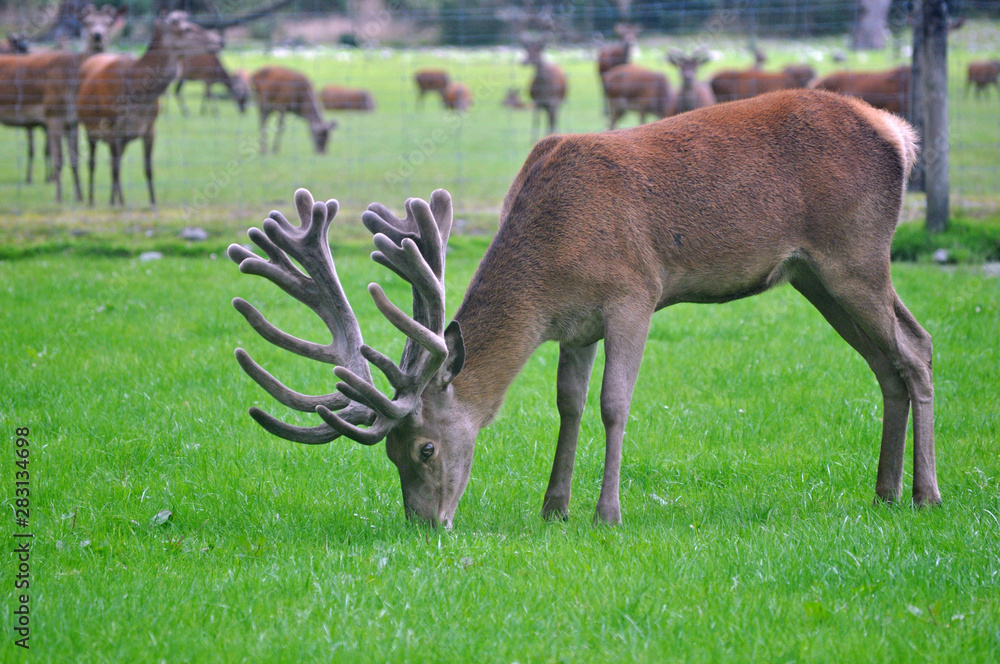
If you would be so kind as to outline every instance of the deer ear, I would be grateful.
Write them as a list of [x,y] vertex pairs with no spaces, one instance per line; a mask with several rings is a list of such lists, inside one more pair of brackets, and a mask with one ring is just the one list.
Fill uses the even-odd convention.
[[464,341],[459,323],[453,320],[444,331],[444,337],[448,351],[448,358],[438,374],[438,379],[443,389],[449,385],[459,374],[464,364],[465,358],[465,352]]

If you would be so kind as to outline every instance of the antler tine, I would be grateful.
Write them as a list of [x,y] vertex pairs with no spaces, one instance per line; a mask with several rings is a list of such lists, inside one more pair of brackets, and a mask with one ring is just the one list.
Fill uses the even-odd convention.
[[[300,189],[295,192],[295,204],[300,221],[298,228],[292,225],[280,212],[272,211],[259,229],[251,228],[247,235],[269,256],[266,261],[242,246],[232,244],[226,252],[243,273],[263,276],[307,306],[323,320],[331,334],[331,342],[325,345],[303,340],[283,332],[271,323],[253,306],[240,298],[233,299],[233,305],[264,339],[284,349],[310,359],[341,366],[370,382],[371,378],[367,361],[361,352],[362,338],[359,326],[337,276],[328,241],[329,228],[339,208],[337,201],[316,202],[308,190]],[[340,392],[318,396],[305,395],[290,389],[256,363],[243,349],[237,349],[236,357],[243,370],[281,404],[300,411],[313,412],[319,408],[342,411],[339,417],[352,425],[373,423],[377,416],[370,408]],[[326,424],[315,427],[298,427],[283,422],[254,407],[250,415],[268,431],[283,438],[309,444],[327,443],[340,436],[339,432]],[[289,255],[305,268],[305,274],[290,260]]]

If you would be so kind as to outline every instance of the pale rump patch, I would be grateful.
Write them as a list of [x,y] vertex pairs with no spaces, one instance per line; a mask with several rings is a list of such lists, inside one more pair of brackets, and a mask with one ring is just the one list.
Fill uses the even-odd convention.
[[915,163],[919,149],[919,138],[914,128],[905,120],[897,115],[884,110],[875,108],[864,102],[852,97],[847,97],[859,113],[865,117],[879,133],[885,139],[896,146],[903,162],[904,174],[904,180],[909,178],[910,171]]

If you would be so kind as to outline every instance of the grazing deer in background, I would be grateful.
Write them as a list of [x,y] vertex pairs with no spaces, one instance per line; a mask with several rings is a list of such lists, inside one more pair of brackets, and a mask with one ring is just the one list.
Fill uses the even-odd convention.
[[214,113],[218,114],[218,105],[212,91],[213,84],[221,84],[226,88],[230,96],[236,103],[240,113],[244,113],[249,95],[249,88],[246,80],[227,71],[217,55],[213,53],[201,53],[182,57],[180,63],[180,72],[174,87],[174,96],[183,115],[188,116],[188,110],[181,93],[183,85],[186,81],[204,81],[204,92],[199,113],[204,114],[209,104],[213,104]]
[[674,104],[674,97],[667,77],[663,74],[630,64],[626,64],[614,68],[604,75],[603,84],[606,96],[609,130],[615,128],[620,118],[628,111],[633,111],[639,114],[641,123],[645,123],[647,114],[652,114],[657,120],[671,114],[671,108]]
[[535,67],[535,74],[529,89],[529,95],[534,103],[534,111],[532,117],[532,141],[537,137],[540,113],[544,110],[547,114],[549,126],[548,133],[555,133],[559,107],[565,99],[567,91],[566,77],[560,66],[543,62],[542,56],[545,46],[545,42],[531,42],[524,45],[527,52],[523,65],[531,65]]
[[472,92],[466,84],[458,82],[451,82],[442,93],[443,105],[448,109],[460,112],[468,110],[472,103]]
[[367,112],[375,111],[375,101],[369,90],[349,88],[333,85],[328,85],[321,90],[320,97],[322,105],[325,110],[353,110]]
[[443,92],[448,85],[450,81],[449,75],[446,71],[437,69],[424,69],[415,71],[414,78],[418,88],[418,92],[417,103],[418,107],[423,107],[424,97],[428,92],[437,92],[443,96]]
[[896,114],[904,118],[909,117],[909,106],[911,90],[911,66],[905,65],[888,71],[866,72],[844,71],[835,72],[813,82],[812,87],[859,98],[874,106]]
[[28,152],[26,182],[31,184],[35,151],[33,129],[40,126],[46,134],[45,147],[46,181],[56,182],[56,202],[62,201],[61,172],[63,161],[62,141],[66,137],[76,200],[82,199],[79,181],[78,160],[78,124],[77,97],[80,84],[82,63],[93,54],[102,52],[109,41],[109,36],[121,13],[109,6],[97,11],[93,5],[86,5],[79,14],[84,42],[84,51],[78,54],[58,51],[14,56],[0,56],[0,123],[26,128]]
[[990,85],[995,86],[1000,97],[1000,60],[992,60],[988,61],[979,61],[973,62],[968,65],[968,77],[965,92],[966,99],[971,88],[975,85],[975,95],[976,99],[980,99],[984,90],[988,98],[989,95],[988,90]]
[[88,203],[93,205],[95,164],[97,143],[101,141],[109,145],[112,176],[111,203],[124,205],[120,177],[120,166],[125,147],[133,140],[142,138],[144,151],[144,171],[151,206],[156,204],[153,179],[152,158],[155,136],[155,123],[159,110],[159,97],[165,92],[177,73],[179,58],[205,52],[216,53],[223,47],[221,38],[190,21],[186,12],[174,11],[156,20],[146,51],[137,59],[126,54],[107,57],[94,56],[83,68],[85,76],[81,84],[77,104],[80,121],[86,129],[89,148]]
[[713,94],[718,102],[746,99],[764,93],[787,89],[806,88],[815,76],[814,70],[807,65],[790,65],[781,72],[764,72],[757,69],[737,70],[723,70],[716,73],[709,81]]
[[689,57],[675,48],[668,56],[667,60],[679,69],[682,79],[682,86],[675,98],[675,102],[671,110],[671,115],[715,104],[715,98],[710,86],[696,78],[698,69],[709,60],[707,54],[699,52]]
[[[477,433],[494,418],[512,381],[538,346],[549,339],[560,344],[556,401],[561,420],[553,467],[541,510],[548,519],[567,517],[578,434],[598,341],[603,339],[606,358],[599,404],[606,433],[605,464],[595,522],[620,523],[619,483],[623,434],[653,312],[677,302],[720,303],[756,294],[786,281],[803,294],[873,369],[883,394],[882,442],[875,491],[877,500],[895,502],[901,495],[907,421],[913,408],[913,500],[918,506],[940,502],[934,456],[931,339],[897,297],[890,280],[890,244],[899,216],[907,176],[916,156],[916,134],[904,120],[851,98],[818,91],[784,91],[741,102],[711,106],[640,127],[605,133],[548,137],[535,146],[504,199],[498,229],[451,324],[445,325],[444,261],[453,215],[449,193],[435,190],[428,202],[408,198],[402,220],[380,204],[371,204],[361,220],[375,235],[373,258],[412,285],[413,317],[394,305],[376,282],[368,288],[378,310],[408,338],[399,364],[364,343],[359,326],[337,278],[327,236],[338,202],[315,202],[307,190],[297,191],[298,228],[276,211],[248,236],[268,255],[265,259],[234,243],[227,252],[243,273],[265,276],[315,312],[331,332],[329,345],[302,340],[280,331],[249,303],[237,297],[232,304],[265,339],[300,356],[335,365],[336,392],[313,397],[289,390],[238,348],[239,365],[274,398],[292,409],[317,413],[324,423],[313,427],[292,426],[252,407],[250,415],[270,433],[301,443],[322,444],[343,436],[369,446],[386,439],[386,452],[399,471],[406,516],[448,528],[469,478]],[[374,365],[394,388],[391,399],[374,386],[368,365]]]
[[266,154],[266,124],[271,113],[278,112],[278,121],[272,148],[273,155],[278,153],[286,113],[290,112],[305,119],[309,126],[315,152],[319,154],[325,154],[330,132],[337,127],[337,121],[324,121],[311,83],[304,75],[294,70],[278,66],[265,66],[251,74],[250,84],[260,112],[260,146],[261,154]]

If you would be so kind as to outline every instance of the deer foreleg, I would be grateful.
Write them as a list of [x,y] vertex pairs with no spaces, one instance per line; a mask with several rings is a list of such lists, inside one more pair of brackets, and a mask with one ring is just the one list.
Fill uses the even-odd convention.
[[151,132],[143,136],[144,160],[144,171],[148,189],[150,204],[156,206],[153,177],[152,161],[151,163],[155,135]]
[[62,123],[61,119],[56,119],[47,121],[46,128],[47,137],[46,146],[48,155],[51,161],[52,166],[51,179],[55,182],[56,194],[55,198],[56,202],[62,202],[61,179],[62,157]]
[[623,320],[610,315],[605,340],[606,359],[601,394],[601,413],[606,435],[605,463],[601,489],[594,518],[594,524],[616,525],[621,522],[619,491],[623,436],[628,418],[631,398],[640,366],[652,311],[651,307],[644,318],[630,306],[629,316]]
[[109,143],[112,177],[112,183],[110,205],[115,205],[116,200],[120,201],[122,205],[124,205],[120,182],[120,167],[123,148],[123,144],[118,139],[112,139]]
[[27,139],[27,174],[25,182],[28,184],[32,184],[33,167],[34,155],[35,151],[34,146],[34,127],[26,127]]
[[271,112],[270,110],[266,110],[262,107],[260,111],[259,141],[260,143],[260,154],[263,155],[267,153],[267,136],[266,127],[267,121]]
[[82,200],[82,193],[79,174],[79,142],[78,138],[79,130],[79,126],[76,122],[72,122],[66,128],[66,134],[70,165],[72,173],[75,199],[78,202]]
[[94,183],[95,163],[97,143],[96,139],[88,134],[88,146],[89,150],[88,159],[88,205],[93,206],[94,202]]
[[563,519],[568,518],[572,478],[579,431],[588,391],[590,377],[597,349],[597,343],[581,348],[561,346],[557,377],[557,406],[560,417],[560,425],[556,450],[550,479],[544,498],[542,512],[545,519]]
[[278,154],[279,150],[281,137],[284,127],[286,113],[283,110],[278,112],[278,123],[276,129],[272,151],[273,154]]

